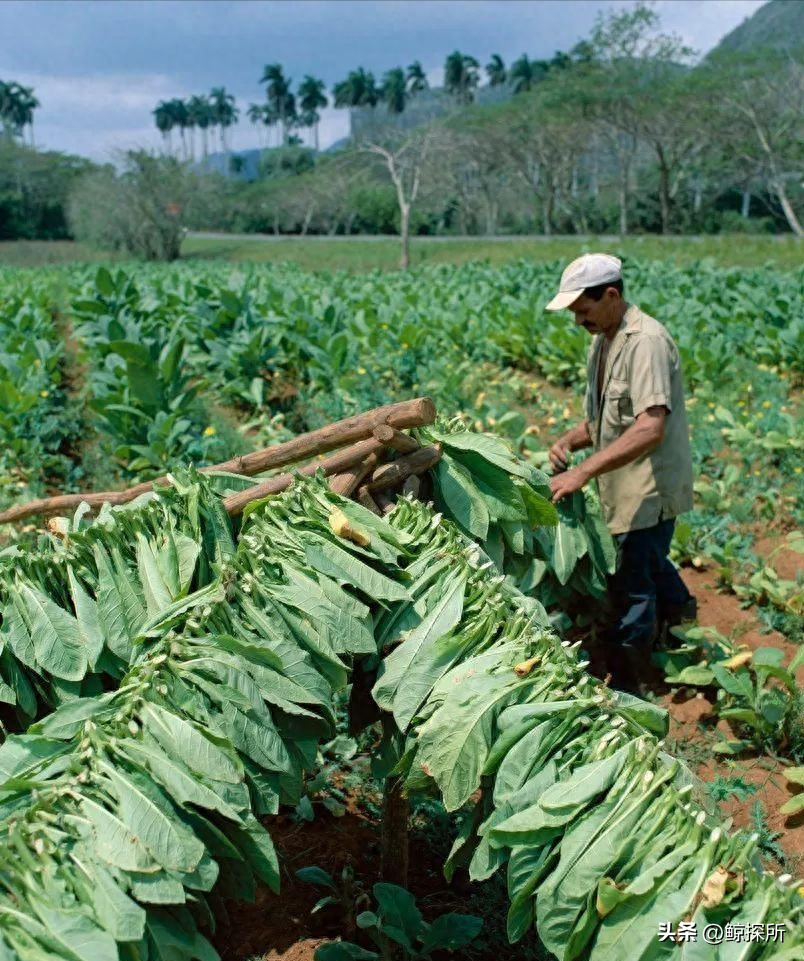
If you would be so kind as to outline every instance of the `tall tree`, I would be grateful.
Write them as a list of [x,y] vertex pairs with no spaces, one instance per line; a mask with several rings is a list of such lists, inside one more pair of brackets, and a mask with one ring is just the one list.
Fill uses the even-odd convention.
[[408,66],[406,74],[409,95],[414,95],[428,89],[429,85],[421,62],[417,60]]
[[388,131],[381,142],[366,142],[360,149],[373,155],[381,161],[395,189],[399,213],[401,249],[400,269],[408,269],[410,262],[410,224],[411,212],[420,195],[423,184],[433,167],[434,153],[444,132],[431,123],[417,126],[408,132]]
[[798,237],[804,236],[804,215],[796,206],[796,194],[802,198],[801,185],[804,181],[804,140],[801,135],[801,119],[804,114],[804,66],[800,59],[784,54],[764,51],[754,56],[726,60],[719,69],[717,105],[726,107],[725,128],[720,135],[743,170],[746,183],[757,174],[771,196],[775,198],[792,232]]
[[507,73],[503,59],[499,54],[493,54],[485,69],[491,88],[505,84],[507,77]]
[[372,73],[361,67],[350,72],[344,80],[335,84],[333,88],[333,101],[335,107],[349,109],[350,125],[353,130],[354,110],[363,107],[370,107],[370,125],[373,126],[374,110],[380,99],[381,92]]
[[258,135],[258,143],[261,148],[263,145],[263,137],[264,123],[263,104],[250,103],[246,111],[246,115],[250,122],[257,127]]
[[5,135],[9,138],[19,136],[24,140],[24,132],[26,127],[30,127],[32,145],[33,143],[33,112],[40,104],[38,100],[34,95],[33,88],[24,86],[15,81],[7,82],[0,81],[0,117]]
[[[271,146],[271,130],[280,125],[280,118],[274,105],[270,103],[265,103],[262,108],[263,118],[263,122],[266,128],[266,142],[267,146]],[[282,136],[281,127],[279,131],[278,143],[281,147]]]
[[[187,104],[190,121],[191,132],[197,127],[201,134],[202,156],[205,161],[208,154],[208,137],[207,132],[212,121],[212,113],[209,101],[206,96],[192,95]],[[192,154],[195,159],[195,141],[193,135],[192,142]]]
[[361,67],[349,72],[346,79],[336,84],[333,89],[334,105],[338,107],[354,108],[364,106],[375,107],[380,98],[380,92],[373,74]]
[[39,100],[35,97],[33,88],[17,84],[15,93],[16,105],[16,120],[22,137],[27,126],[30,132],[31,144],[33,147],[34,143],[33,123],[34,121],[34,110],[40,106]]
[[320,110],[327,107],[329,102],[327,97],[324,81],[307,74],[300,83],[298,90],[298,98],[301,118],[304,126],[312,127],[314,132],[314,146],[317,153],[319,149],[319,134]]
[[226,91],[225,87],[216,87],[211,90],[209,99],[213,124],[219,127],[220,142],[222,151],[227,155],[230,149],[227,138],[227,130],[236,123],[240,113],[236,105],[236,100],[234,96]]
[[168,153],[172,154],[172,133],[175,123],[170,101],[160,101],[152,112],[154,117],[155,123],[157,128],[162,135]]
[[169,107],[173,117],[174,127],[179,128],[182,146],[182,158],[186,160],[188,156],[188,148],[185,133],[189,126],[190,122],[189,110],[185,101],[180,98],[174,98],[169,101]]
[[397,67],[386,72],[383,78],[381,86],[381,93],[382,99],[386,104],[389,113],[400,114],[404,111],[408,99],[407,80],[404,69]]
[[544,61],[529,58],[526,54],[522,54],[510,67],[508,78],[514,93],[518,94],[532,90],[535,85],[546,76],[548,69]]
[[683,96],[687,78],[682,65],[693,53],[676,35],[661,33],[659,15],[642,2],[633,8],[600,15],[590,38],[593,54],[588,64],[580,68],[587,78],[587,101],[609,141],[614,140],[620,173],[621,233],[626,223],[630,169],[640,141],[652,151],[656,159],[659,177],[659,202],[662,233],[669,232],[674,178],[683,168],[684,161],[702,146],[694,97]]
[[474,92],[479,82],[479,63],[473,56],[463,54],[456,50],[447,57],[444,66],[444,87],[447,92],[454,96],[458,103],[464,105],[472,102],[474,98]]
[[295,99],[291,91],[291,80],[285,77],[283,66],[277,62],[265,66],[260,82],[266,84],[266,97],[278,118],[281,130],[282,142],[286,142],[289,127],[295,118]]

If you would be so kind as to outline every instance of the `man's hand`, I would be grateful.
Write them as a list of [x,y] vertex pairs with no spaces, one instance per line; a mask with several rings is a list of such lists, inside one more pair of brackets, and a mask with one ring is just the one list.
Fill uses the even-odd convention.
[[555,503],[579,490],[583,488],[589,479],[587,472],[580,466],[570,470],[566,470],[554,476],[550,480],[550,486],[552,494],[552,501]]
[[592,442],[588,425],[585,421],[563,434],[550,448],[548,456],[554,473],[559,473],[567,470],[569,465],[569,456],[571,452],[591,446]]
[[571,452],[571,447],[565,434],[555,442],[549,451],[549,459],[554,473],[559,473],[567,470],[569,461],[569,456]]

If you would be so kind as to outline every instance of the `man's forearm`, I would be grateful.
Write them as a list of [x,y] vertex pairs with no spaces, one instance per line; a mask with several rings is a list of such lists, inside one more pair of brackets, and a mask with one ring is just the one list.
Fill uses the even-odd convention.
[[564,440],[571,451],[576,451],[588,447],[592,445],[592,440],[587,421],[584,421],[572,429],[565,434],[562,439]]
[[643,421],[643,417],[639,419],[612,443],[585,460],[579,467],[590,479],[619,468],[636,460],[653,449],[661,442],[663,430],[663,422],[658,423],[652,416]]

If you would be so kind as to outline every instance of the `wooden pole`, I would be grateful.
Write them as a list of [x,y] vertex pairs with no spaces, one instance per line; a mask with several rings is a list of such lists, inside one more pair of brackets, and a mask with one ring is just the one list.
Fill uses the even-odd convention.
[[420,397],[412,400],[383,406],[323,427],[315,431],[300,436],[275,447],[236,458],[214,468],[252,476],[263,471],[293,463],[352,444],[371,436],[374,427],[384,424],[398,429],[434,423],[436,411],[433,401],[427,397]]
[[[407,888],[409,865],[409,819],[410,809],[409,800],[404,791],[404,776],[387,776],[384,781],[380,848],[381,860],[380,871],[383,881]],[[394,723],[389,714],[382,714],[382,724],[385,731]]]
[[409,846],[408,823],[410,810],[408,797],[403,793],[404,777],[387,777],[384,784],[381,836],[381,876],[384,881],[407,888],[409,864]]
[[[383,406],[329,425],[281,444],[199,469],[202,473],[218,471],[232,472],[250,476],[269,470],[308,459],[371,437],[375,426],[386,425],[396,429],[431,424],[435,419],[435,406],[429,397],[421,397],[411,400]],[[0,514],[0,523],[18,521],[37,514],[51,514],[73,510],[86,501],[94,510],[106,503],[114,506],[124,504],[153,489],[154,485],[168,485],[169,481],[166,475],[153,481],[141,483],[125,490],[63,495],[40,499],[10,508]]]
[[375,453],[370,455],[352,468],[342,473],[331,475],[329,483],[330,489],[335,493],[345,497],[350,497],[369,473],[375,469],[378,463],[378,457]]
[[268,479],[253,487],[231,495],[222,501],[226,510],[232,516],[238,516],[248,503],[266,496],[282,492],[288,488],[297,474],[310,476],[321,470],[325,475],[340,474],[359,464],[372,455],[376,456],[384,446],[374,438],[370,437],[324,459],[310,463],[292,473],[284,473]]
[[380,508],[365,485],[361,485],[356,491],[355,498],[362,506],[379,516],[382,516],[382,512]]
[[420,448],[420,444],[413,438],[387,424],[382,424],[374,428],[373,433],[374,437],[381,441],[384,445],[402,454],[410,453]]
[[366,486],[369,492],[373,492],[390,489],[399,486],[410,476],[420,474],[431,468],[441,459],[441,444],[431,446],[425,447],[381,466],[375,470]]

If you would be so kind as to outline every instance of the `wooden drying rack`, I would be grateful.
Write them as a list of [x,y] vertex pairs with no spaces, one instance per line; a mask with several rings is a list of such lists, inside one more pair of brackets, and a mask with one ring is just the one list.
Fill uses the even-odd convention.
[[[250,488],[226,497],[223,504],[230,515],[237,516],[251,501],[288,489],[296,473],[309,476],[321,470],[329,479],[330,489],[344,496],[352,496],[379,514],[392,493],[401,489],[409,480],[425,472],[437,463],[441,455],[440,445],[423,447],[403,430],[434,423],[436,407],[428,396],[376,408],[298,436],[289,441],[200,469],[201,473],[224,471],[251,477],[266,471],[294,465],[294,471],[274,475]],[[0,523],[17,522],[36,515],[52,515],[73,511],[84,502],[95,512],[105,504],[122,505],[153,489],[154,485],[169,485],[168,475],[152,481],[138,484],[124,490],[68,494],[34,500],[0,512]]]

